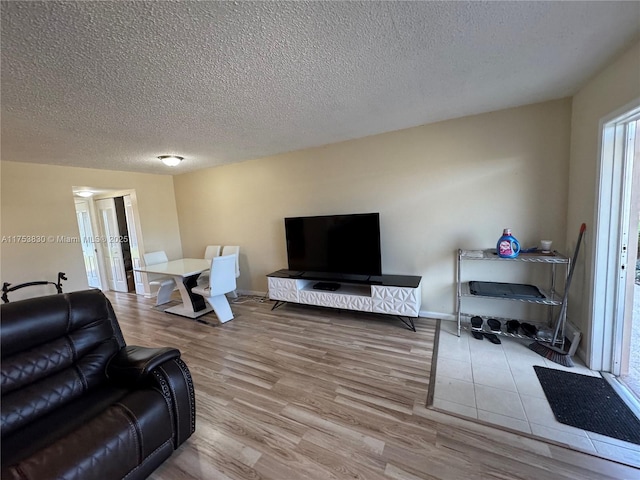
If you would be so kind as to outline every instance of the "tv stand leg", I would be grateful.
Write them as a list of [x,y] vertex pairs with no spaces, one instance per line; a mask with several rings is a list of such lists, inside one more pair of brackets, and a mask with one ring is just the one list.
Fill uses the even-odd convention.
[[276,300],[276,302],[273,306],[271,310],[272,311],[287,303],[288,302],[284,301]]
[[416,331],[413,318],[409,317],[406,317],[406,321],[402,316],[397,316],[400,320],[406,327],[414,332],[416,332]]

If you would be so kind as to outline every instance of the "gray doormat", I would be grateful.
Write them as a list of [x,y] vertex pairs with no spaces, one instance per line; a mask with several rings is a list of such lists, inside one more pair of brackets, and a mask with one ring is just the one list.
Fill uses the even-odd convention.
[[640,444],[640,421],[629,408],[605,379],[537,366],[533,366],[556,419],[560,422],[578,428],[636,444]]

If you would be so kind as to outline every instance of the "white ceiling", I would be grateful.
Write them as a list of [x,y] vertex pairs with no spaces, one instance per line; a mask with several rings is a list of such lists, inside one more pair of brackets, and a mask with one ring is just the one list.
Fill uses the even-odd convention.
[[[34,2],[2,1],[1,74],[2,160],[8,160],[157,173],[178,173],[331,143],[457,117],[573,95],[583,83],[638,38],[640,30],[640,2],[215,2],[211,1],[149,2]],[[165,167],[154,157],[172,153],[186,157],[178,168]]]

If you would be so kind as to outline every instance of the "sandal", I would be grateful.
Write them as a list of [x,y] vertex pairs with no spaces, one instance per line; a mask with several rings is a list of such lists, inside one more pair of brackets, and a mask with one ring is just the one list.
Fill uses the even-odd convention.
[[491,343],[496,344],[501,344],[501,342],[497,335],[490,333],[484,333],[484,335]]
[[472,330],[479,331],[483,330],[482,329],[482,325],[483,321],[481,317],[477,316],[475,316],[471,318],[471,322]]
[[474,338],[478,340],[483,340],[482,325],[483,321],[481,317],[477,316],[475,316],[471,318],[471,333]]
[[537,329],[534,325],[527,323],[523,323],[519,326],[524,334],[529,337],[535,337],[536,333],[537,333]]
[[492,332],[500,332],[501,330],[501,322],[495,319],[488,319],[487,323],[489,327]]
[[507,333],[513,334],[517,334],[520,327],[520,322],[516,320],[511,320],[507,322]]

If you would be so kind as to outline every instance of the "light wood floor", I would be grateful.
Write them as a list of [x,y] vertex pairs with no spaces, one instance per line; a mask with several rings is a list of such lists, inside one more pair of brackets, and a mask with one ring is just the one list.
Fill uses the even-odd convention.
[[152,307],[152,301],[131,295],[108,293],[128,343],[149,346],[175,346],[181,350],[194,378],[197,400],[197,429],[194,435],[149,478],[156,480],[201,479],[268,479],[279,480],[326,479],[577,479],[639,479],[640,470],[451,416],[425,408],[436,327],[435,320],[417,319],[415,334],[393,318],[294,305],[287,305],[271,312],[272,303],[242,296],[232,307],[236,319],[220,326],[212,313],[204,317],[212,326],[161,312]]

